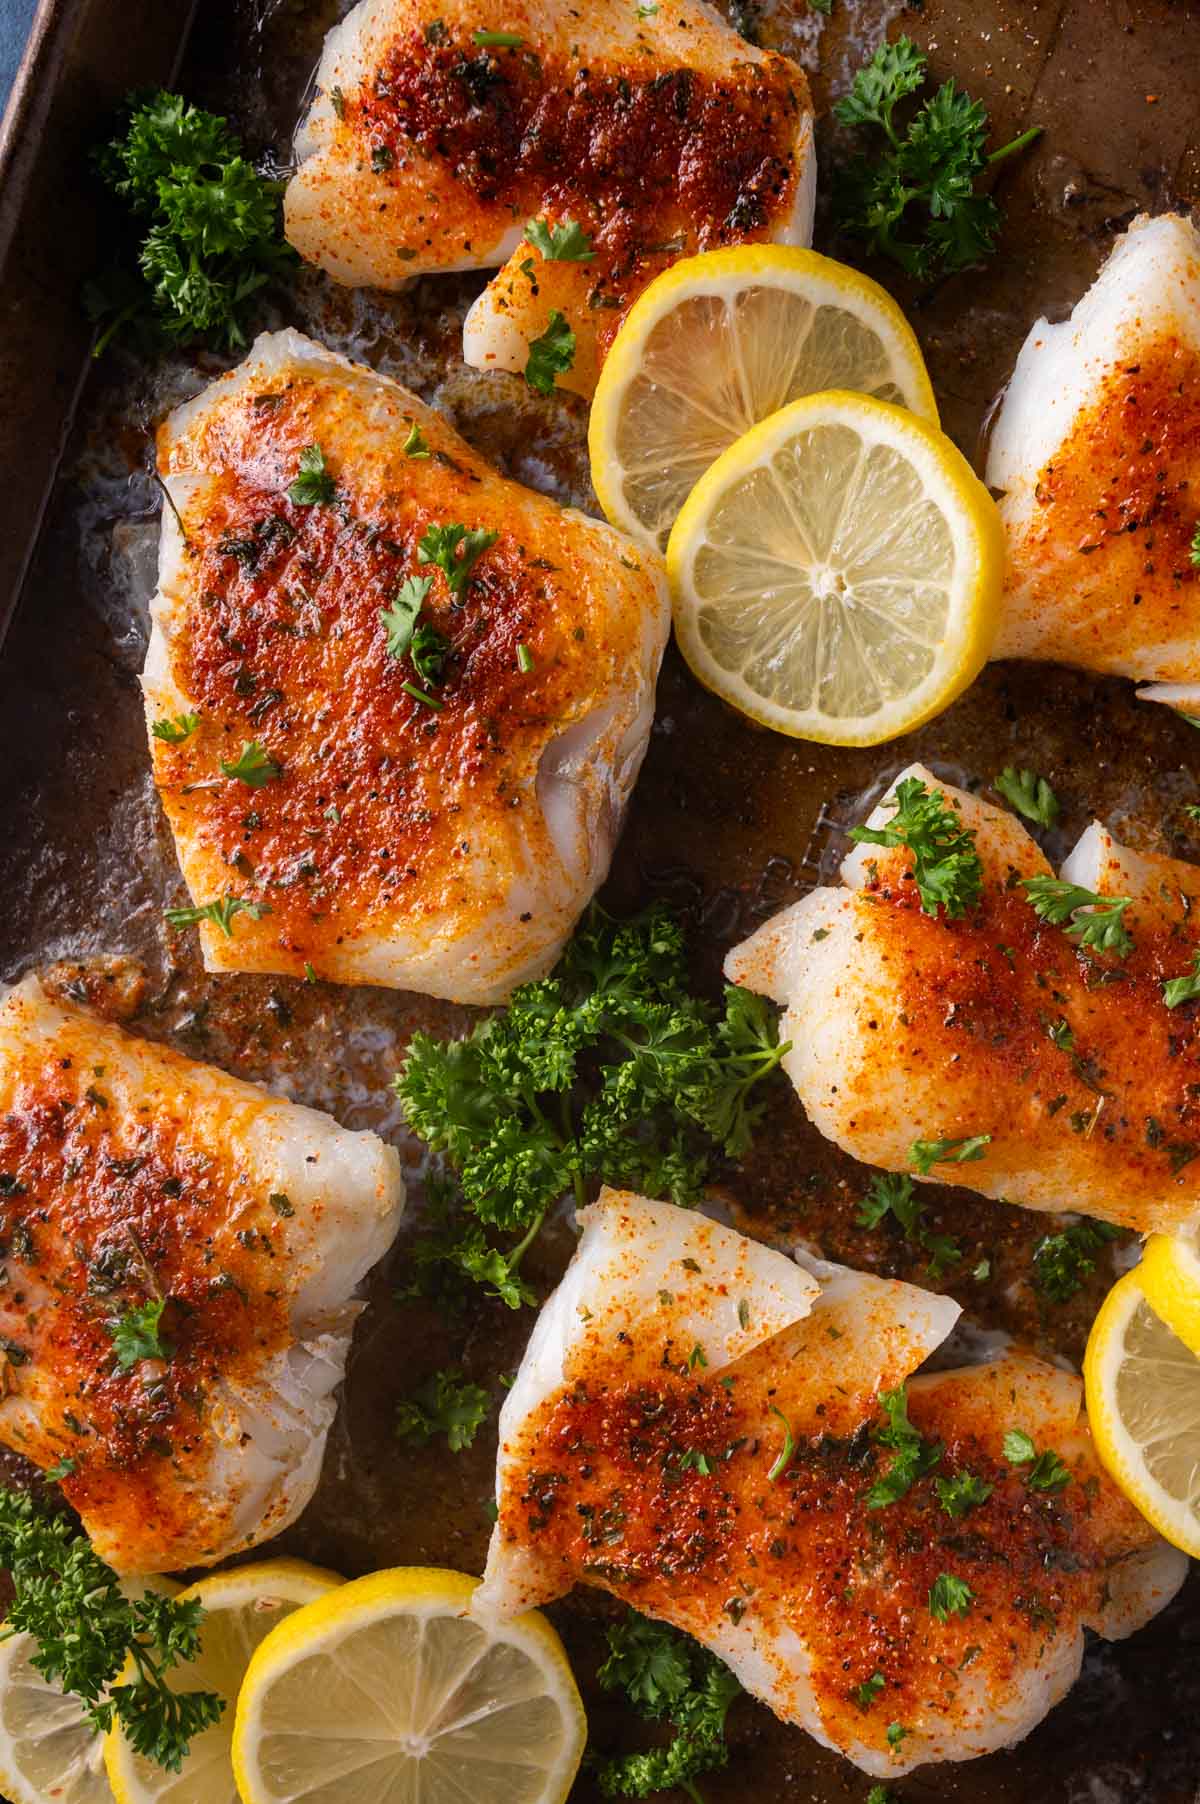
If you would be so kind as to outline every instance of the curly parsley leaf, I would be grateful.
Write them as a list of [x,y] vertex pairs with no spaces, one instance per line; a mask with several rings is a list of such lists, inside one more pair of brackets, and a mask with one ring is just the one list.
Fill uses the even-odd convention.
[[89,316],[106,327],[96,347],[97,356],[115,333],[128,327],[186,344],[200,337],[225,350],[246,344],[245,318],[250,301],[266,283],[295,264],[297,256],[282,236],[280,205],[283,183],[261,177],[247,160],[226,121],[164,91],[128,101],[122,132],[96,152],[93,160],[101,180],[129,211],[130,227],[127,249],[85,287],[84,304]]
[[879,1172],[874,1175],[856,1218],[857,1225],[869,1228],[877,1228],[890,1214],[903,1231],[905,1239],[923,1248],[928,1253],[928,1274],[936,1280],[963,1257],[961,1249],[953,1239],[930,1231],[924,1224],[924,1207],[917,1195],[912,1180],[905,1174]]
[[389,606],[380,610],[380,617],[385,629],[387,655],[400,661],[409,651],[419,614],[434,580],[430,577],[407,577],[399,587]]
[[1169,1009],[1200,996],[1200,947],[1192,955],[1192,970],[1189,974],[1162,981],[1164,1002]]
[[112,1340],[116,1359],[122,1369],[127,1370],[144,1360],[168,1361],[172,1356],[173,1349],[160,1333],[161,1320],[165,1306],[165,1298],[155,1298],[128,1310],[122,1316],[110,1318],[105,1325]]
[[[778,1044],[773,1014],[760,998],[728,985],[721,1010],[691,994],[682,932],[661,908],[622,923],[593,907],[550,977],[518,987],[507,1006],[455,1042],[415,1034],[395,1084],[412,1130],[447,1160],[457,1177],[467,1234],[448,1225],[441,1236],[447,1260],[461,1271],[480,1272],[510,1302],[520,1294],[515,1269],[547,1210],[568,1191],[582,1204],[589,1178],[632,1187],[688,1205],[700,1195],[715,1147],[734,1158],[745,1153],[763,1108],[758,1089],[788,1048]],[[480,1229],[521,1236],[518,1246],[501,1254]]]
[[153,737],[165,743],[174,744],[182,743],[196,731],[199,725],[200,717],[198,713],[185,713],[172,717],[164,717],[152,723],[151,730]]
[[947,1572],[939,1574],[929,1592],[928,1605],[929,1613],[935,1620],[944,1622],[952,1613],[964,1617],[970,1609],[974,1594],[969,1584],[957,1576]]
[[1103,1245],[1119,1237],[1120,1230],[1105,1222],[1087,1218],[1058,1233],[1042,1237],[1033,1248],[1033,1280],[1036,1287],[1050,1302],[1067,1303],[1082,1287],[1085,1280],[1095,1269],[1094,1253]]
[[671,1743],[653,1750],[593,1760],[599,1789],[604,1797],[646,1798],[675,1786],[695,1797],[694,1779],[726,1764],[730,1755],[723,1731],[729,1706],[742,1690],[738,1681],[723,1663],[684,1634],[630,1611],[623,1621],[608,1627],[607,1636],[609,1653],[597,1676],[602,1688],[622,1692],[647,1720],[667,1720],[676,1731]]
[[1018,813],[1040,826],[1053,827],[1060,815],[1060,805],[1054,791],[1048,781],[1029,769],[1006,766],[994,780],[993,787]]
[[913,1168],[923,1175],[928,1175],[936,1164],[973,1162],[983,1158],[992,1138],[988,1133],[975,1136],[914,1141],[908,1153]]
[[945,1513],[955,1519],[962,1519],[973,1510],[982,1506],[992,1494],[994,1486],[971,1472],[960,1472],[949,1478],[935,1477],[934,1489],[941,1507]]
[[253,789],[260,789],[282,775],[282,768],[256,739],[243,743],[238,758],[233,761],[220,760],[220,769],[226,777],[237,780]]
[[576,336],[559,309],[551,309],[545,332],[530,341],[528,358],[524,372],[527,383],[536,391],[546,394],[553,392],[557,375],[568,371],[573,367],[576,347]]
[[425,1447],[436,1435],[445,1435],[450,1452],[458,1452],[470,1447],[489,1410],[489,1395],[483,1387],[465,1380],[456,1368],[437,1371],[415,1395],[398,1406],[394,1431],[398,1437]]
[[[28,1632],[38,1645],[30,1660],[36,1670],[78,1701],[84,1718],[102,1733],[119,1722],[135,1751],[171,1771],[179,1772],[194,1737],[221,1718],[225,1700],[209,1692],[169,1690],[163,1674],[198,1655],[203,1611],[198,1601],[178,1602],[151,1590],[138,1600],[125,1595],[115,1572],[96,1555],[87,1539],[62,1517],[48,1515],[28,1495],[0,1489],[0,1564],[10,1572],[14,1594],[5,1622],[6,1633]],[[112,1684],[131,1656],[134,1678],[122,1684]]]
[[207,922],[217,926],[226,937],[232,937],[234,917],[243,911],[253,920],[258,920],[271,912],[269,904],[256,902],[228,893],[224,898],[200,905],[166,909],[164,917],[169,925],[176,928]]
[[1066,933],[1082,946],[1124,957],[1133,950],[1133,940],[1124,925],[1124,913],[1134,903],[1131,897],[1100,895],[1060,878],[1041,875],[1021,880],[1028,900],[1038,917],[1051,925],[1063,926]]
[[876,1429],[873,1437],[878,1445],[893,1449],[896,1454],[890,1467],[872,1484],[866,1496],[869,1510],[887,1507],[904,1497],[916,1481],[937,1467],[944,1450],[942,1443],[925,1441],[907,1416],[907,1389],[903,1384],[894,1390],[880,1393],[879,1405],[887,1421],[886,1427]]
[[895,118],[897,105],[925,85],[926,58],[906,36],[882,45],[854,79],[850,91],[834,106],[834,115],[844,126],[881,133],[883,141],[839,171],[835,187],[835,209],[840,227],[921,280],[967,268],[992,253],[1000,216],[993,199],[976,191],[978,178],[989,166],[1019,151],[1038,136],[1040,128],[1033,128],[989,155],[985,149],[989,121],[984,107],[947,81],[918,109],[903,133]]
[[886,1680],[882,1672],[876,1671],[854,1688],[851,1695],[858,1708],[865,1713],[871,1709],[880,1694],[885,1688]]
[[1057,1491],[1064,1489],[1071,1481],[1071,1473],[1053,1450],[1037,1451],[1034,1441],[1024,1430],[1015,1429],[1006,1431],[1001,1448],[1005,1459],[1010,1465],[1030,1467],[1024,1476],[1027,1487],[1034,1490]]
[[444,572],[451,595],[457,597],[464,589],[471,578],[475,565],[480,557],[498,538],[498,532],[481,529],[467,529],[461,522],[445,525],[429,525],[418,544],[418,560],[423,564],[434,564]]
[[414,420],[411,425],[407,436],[402,447],[403,454],[412,459],[428,459],[431,455],[431,451],[418,423]]
[[551,225],[546,219],[538,218],[527,224],[524,237],[541,255],[546,261],[559,261],[578,262],[592,260],[595,255],[590,239],[575,220],[567,219],[556,225]]
[[923,911],[935,916],[940,906],[949,919],[959,918],[978,903],[982,886],[982,865],[976,849],[974,832],[964,827],[956,811],[948,805],[941,790],[930,791],[920,778],[908,778],[899,783],[892,799],[897,809],[891,821],[883,827],[855,826],[849,836],[855,843],[869,843],[885,847],[905,846],[913,855],[913,871]]
[[320,445],[315,443],[307,446],[300,452],[298,473],[287,489],[288,497],[296,506],[328,505],[337,498],[337,489]]

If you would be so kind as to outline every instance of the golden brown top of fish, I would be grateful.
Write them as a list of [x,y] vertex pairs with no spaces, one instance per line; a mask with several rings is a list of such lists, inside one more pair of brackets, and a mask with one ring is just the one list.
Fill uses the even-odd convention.
[[[255,393],[233,392],[184,434],[161,442],[160,462],[167,472],[218,471],[180,503],[186,535],[180,579],[163,581],[184,599],[185,623],[172,629],[172,675],[201,720],[179,744],[153,741],[156,778],[177,837],[207,862],[210,883],[270,911],[260,924],[233,926],[256,969],[255,937],[271,941],[261,968],[334,970],[324,962],[357,934],[455,921],[485,923],[510,889],[513,870],[541,866],[553,896],[559,853],[548,836],[537,794],[538,763],[551,741],[635,682],[662,606],[645,558],[607,530],[502,480],[430,411],[413,403],[414,456],[401,431],[382,431],[371,372],[349,372],[344,380],[300,374],[286,365],[265,377]],[[407,654],[392,656],[384,615],[405,583],[423,586],[419,621],[440,639],[439,673],[426,679]],[[480,535],[468,579],[456,584],[418,549],[429,529],[453,527],[451,559],[464,560],[463,532]],[[288,496],[304,450],[314,444],[328,456],[328,499],[304,506]],[[276,772],[254,788],[221,772],[256,740]]]
[[[979,906],[957,921],[922,912],[906,854],[893,851],[868,865],[869,884],[853,901],[887,982],[878,1017],[879,1056],[900,1083],[904,1071],[940,1074],[946,1119],[930,1126],[930,1135],[992,1133],[994,1143],[968,1177],[986,1172],[986,1160],[1014,1152],[1035,1164],[1053,1136],[1061,1137],[1073,1165],[1120,1171],[1118,1215],[1128,1215],[1141,1195],[1152,1201],[1178,1187],[1181,1216],[1189,1212],[1196,1187],[1192,1161],[1200,1157],[1200,1022],[1195,1001],[1167,1008],[1163,981],[1189,974],[1200,932],[1190,924],[1191,900],[1174,892],[1153,910],[1133,905],[1123,917],[1134,947],[1126,958],[1091,950],[1038,916],[1014,870],[1008,883],[985,881]],[[887,1087],[866,1067],[842,1075],[841,1108],[850,1133],[889,1107]],[[860,998],[869,1011],[876,999]]]
[[[594,309],[619,310],[647,280],[679,254],[762,237],[791,209],[799,177],[795,146],[797,119],[810,105],[806,80],[797,66],[774,54],[744,58],[722,74],[673,65],[646,42],[633,52],[583,61],[580,52],[534,51],[523,44],[483,44],[438,22],[397,36],[363,87],[339,98],[337,131],[379,177],[381,207],[400,194],[409,205],[415,171],[437,163],[456,186],[431,193],[429,211],[411,210],[411,256],[451,261],[488,250],[497,210],[575,220],[591,238],[589,301]],[[619,321],[605,317],[600,331],[610,337]]]
[[1161,642],[1170,654],[1173,640],[1194,642],[1200,620],[1200,573],[1189,553],[1200,515],[1200,358],[1193,346],[1165,329],[1127,362],[1105,373],[1053,460],[1039,473],[1032,512],[1012,550],[1016,577],[1047,598],[1048,655],[1055,655],[1054,620],[1065,612],[1071,640],[1063,655],[1097,670],[1128,668],[1128,641]]
[[[1149,1540],[1148,1531],[1099,1467],[1085,1433],[1064,1435],[1059,1452],[1070,1480],[1043,1490],[1000,1454],[1008,1399],[991,1396],[985,1367],[973,1382],[911,1390],[908,1415],[924,1446],[921,1475],[894,1502],[873,1505],[872,1490],[899,1456],[877,1438],[886,1418],[872,1403],[829,1384],[814,1406],[808,1366],[837,1352],[797,1343],[789,1330],[715,1378],[706,1376],[700,1352],[673,1346],[652,1379],[617,1358],[550,1397],[530,1422],[501,1506],[500,1533],[562,1567],[562,1589],[580,1576],[706,1639],[751,1609],[786,1661],[792,1630],[810,1651],[811,1683],[825,1730],[837,1745],[867,1744],[887,1754],[888,1727],[954,1711],[960,1685],[1008,1683],[1020,1667],[1034,1668],[1061,1625],[1069,1636],[1103,1608],[1106,1568]],[[979,1505],[954,1516],[943,1505],[936,1485],[970,1474]],[[937,1581],[946,1572],[970,1587],[964,1611],[931,1609]],[[804,1323],[800,1340],[820,1330]]]
[[[108,1537],[139,1541],[139,1524],[153,1522],[155,1538],[193,1549],[198,1512],[187,1491],[205,1480],[211,1385],[236,1386],[290,1340],[287,1286],[277,1277],[289,1199],[258,1194],[236,1159],[237,1120],[230,1113],[228,1154],[194,1141],[185,1114],[162,1089],[131,1116],[106,1092],[106,1067],[90,1063],[86,1029],[76,1057],[66,1032],[55,1044],[31,1050],[5,1080],[5,1109],[0,1118],[0,1242],[3,1264],[1,1304],[4,1397],[28,1393],[36,1409],[4,1416],[4,1438],[39,1464],[74,1461],[61,1482],[67,1499],[85,1515],[105,1515]],[[121,1362],[113,1328],[132,1312],[162,1302],[156,1333],[171,1356]]]

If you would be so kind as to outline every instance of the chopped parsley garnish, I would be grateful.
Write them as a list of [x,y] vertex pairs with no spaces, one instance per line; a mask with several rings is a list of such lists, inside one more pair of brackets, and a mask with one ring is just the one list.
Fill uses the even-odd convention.
[[768,1481],[773,1483],[783,1476],[795,1457],[796,1444],[790,1424],[786,1416],[774,1405],[770,1405],[770,1413],[778,1417],[784,1428],[784,1439],[779,1452],[768,1473]]
[[415,459],[428,459],[431,455],[431,451],[418,423],[414,419],[401,450],[407,457]]
[[1133,940],[1124,926],[1123,915],[1133,902],[1131,897],[1102,896],[1062,879],[1049,876],[1036,876],[1021,880],[1030,904],[1039,918],[1051,925],[1062,926],[1069,936],[1078,940],[1081,946],[1123,957],[1133,950]]
[[282,775],[282,768],[256,739],[243,743],[238,758],[231,762],[220,760],[220,769],[226,777],[237,780],[253,789],[259,789]]
[[170,926],[177,928],[208,922],[218,927],[227,938],[233,936],[233,920],[237,914],[244,912],[256,921],[270,912],[269,905],[228,894],[222,898],[206,904],[168,909],[164,917]]
[[472,34],[473,41],[477,46],[486,47],[519,48],[524,44],[524,38],[519,34],[508,32],[477,29]]
[[1196,948],[1192,956],[1192,970],[1189,974],[1162,981],[1164,1002],[1168,1008],[1173,1008],[1200,996],[1200,948]]
[[530,674],[535,668],[535,660],[528,646],[523,642],[519,642],[516,648],[516,659],[518,670],[523,674]]
[[182,743],[194,733],[199,725],[200,717],[198,713],[184,713],[174,717],[158,719],[152,724],[151,733],[156,739],[171,744]]
[[60,1482],[74,1473],[76,1469],[76,1461],[72,1458],[64,1456],[50,1466],[45,1469],[44,1476],[48,1482]]
[[116,332],[128,329],[183,343],[203,338],[219,349],[236,349],[246,343],[245,322],[251,300],[269,280],[296,264],[296,255],[282,237],[280,206],[283,183],[259,176],[224,119],[195,107],[178,96],[160,90],[143,98],[129,98],[122,132],[97,152],[94,161],[102,182],[126,205],[130,218],[120,254],[84,287],[84,306],[90,318],[105,327],[94,351],[98,356]]
[[1029,770],[1006,766],[994,781],[993,787],[1017,812],[1041,827],[1052,827],[1060,816],[1060,805],[1054,791],[1046,779]]
[[913,873],[924,912],[935,916],[940,905],[949,919],[959,918],[978,903],[982,885],[982,866],[975,846],[975,832],[964,827],[957,812],[947,805],[941,790],[930,791],[920,778],[907,778],[898,785],[893,798],[897,812],[885,827],[856,826],[850,830],[850,839],[886,847],[905,846],[913,855]]
[[528,224],[525,231],[526,240],[548,261],[582,262],[593,259],[595,255],[589,238],[576,221],[567,218],[554,226],[544,219],[538,218]]
[[960,1472],[949,1478],[934,1477],[934,1489],[941,1507],[945,1513],[955,1519],[961,1519],[986,1502],[992,1493],[994,1486],[971,1472]]
[[431,577],[408,577],[400,586],[388,607],[379,610],[386,632],[386,648],[388,655],[397,660],[401,659],[409,652],[417,620],[433,582]]
[[[459,1180],[461,1225],[437,1235],[423,1264],[456,1266],[517,1306],[529,1295],[516,1270],[547,1209],[567,1192],[582,1204],[592,1177],[688,1205],[700,1196],[715,1148],[736,1159],[746,1152],[763,1106],[752,1093],[783,1055],[770,1006],[746,990],[727,985],[722,1009],[691,994],[682,932],[670,915],[657,907],[630,921],[616,921],[594,906],[549,978],[518,986],[506,1008],[477,1025],[465,1039],[444,1041],[416,1033],[395,1084],[412,1130],[445,1157]],[[520,1237],[506,1253],[489,1243],[484,1230]]]
[[894,1751],[898,1751],[903,1741],[911,1732],[898,1721],[893,1721],[887,1725],[886,1736],[889,1747]]
[[1040,134],[1034,127],[989,155],[985,150],[989,124],[986,108],[947,81],[919,108],[903,133],[895,121],[897,105],[924,85],[927,58],[904,36],[879,48],[832,110],[841,125],[882,133],[882,139],[840,171],[835,186],[835,212],[841,228],[922,281],[966,268],[992,253],[1001,216],[993,199],[976,191],[976,180],[988,167],[1022,149]]
[[1066,1303],[1081,1289],[1085,1280],[1095,1269],[1093,1254],[1103,1245],[1117,1238],[1121,1231],[1105,1222],[1086,1218],[1058,1233],[1041,1237],[1033,1249],[1033,1280],[1036,1288],[1052,1303]]
[[1064,1489],[1071,1481],[1071,1473],[1055,1452],[1046,1449],[1038,1453],[1032,1438],[1023,1430],[1008,1430],[1003,1437],[1003,1456],[1013,1466],[1030,1466],[1024,1477],[1027,1487],[1034,1490],[1057,1491]]
[[539,392],[547,394],[553,392],[558,374],[567,372],[573,367],[576,347],[576,336],[559,309],[551,309],[545,332],[529,341],[529,353],[524,373],[528,385]]
[[935,1281],[962,1257],[961,1249],[953,1239],[932,1232],[924,1226],[924,1206],[918,1198],[912,1180],[905,1174],[880,1172],[875,1174],[856,1218],[857,1225],[875,1229],[890,1214],[902,1229],[907,1240],[920,1246],[928,1253],[928,1273]]
[[896,1804],[896,1794],[889,1788],[879,1783],[871,1787],[867,1795],[866,1804]]
[[648,1751],[593,1760],[598,1787],[604,1797],[645,1798],[676,1787],[696,1798],[693,1780],[728,1763],[729,1753],[724,1732],[728,1708],[742,1688],[723,1662],[682,1633],[630,1611],[624,1620],[607,1628],[608,1656],[597,1675],[601,1687],[609,1691],[621,1691],[644,1719],[669,1722],[675,1732],[671,1742]]
[[458,1452],[470,1447],[488,1412],[489,1396],[485,1388],[464,1379],[456,1368],[437,1371],[410,1399],[401,1402],[397,1409],[395,1431],[398,1437],[425,1447],[436,1435],[444,1435],[450,1452]]
[[929,1592],[928,1605],[930,1615],[937,1621],[945,1621],[952,1614],[964,1616],[968,1613],[974,1594],[969,1584],[951,1573],[945,1572],[939,1574]]
[[990,1133],[975,1136],[914,1141],[908,1152],[913,1169],[926,1176],[935,1165],[945,1163],[961,1164],[982,1159],[992,1139]]
[[328,469],[323,451],[319,444],[313,443],[300,452],[298,474],[288,487],[288,497],[296,506],[328,505],[336,499],[338,489]]
[[443,571],[452,597],[460,595],[471,578],[475,565],[480,557],[498,538],[498,532],[481,529],[468,529],[459,522],[444,526],[429,525],[418,544],[418,560],[423,564],[434,564]]
[[867,1494],[867,1505],[871,1510],[887,1507],[904,1497],[915,1482],[933,1469],[939,1462],[944,1450],[941,1442],[926,1442],[907,1417],[907,1389],[903,1384],[894,1390],[880,1393],[879,1405],[887,1419],[887,1426],[874,1430],[874,1439],[879,1445],[893,1449],[896,1455],[889,1469],[874,1481]]
[[[86,1537],[64,1518],[47,1514],[30,1495],[0,1489],[0,1564],[10,1573],[14,1595],[6,1613],[5,1633],[30,1633],[37,1645],[30,1664],[78,1705],[86,1721],[103,1734],[118,1722],[136,1753],[170,1771],[179,1772],[193,1738],[220,1719],[225,1701],[211,1692],[170,1690],[163,1675],[172,1668],[197,1658],[204,1612],[198,1600],[178,1601],[150,1588],[137,1600],[126,1596],[116,1573],[97,1556]],[[134,1673],[126,1683],[113,1683],[131,1658]]]
[[876,1670],[870,1677],[855,1687],[852,1693],[853,1700],[864,1713],[870,1710],[886,1685],[885,1676]]
[[1200,521],[1198,521],[1189,548],[1190,561],[1194,567],[1200,567]]
[[129,1370],[144,1360],[169,1361],[173,1350],[160,1334],[161,1318],[165,1308],[165,1298],[153,1298],[141,1305],[131,1308],[119,1317],[109,1318],[105,1325],[112,1340],[117,1361],[122,1369]]

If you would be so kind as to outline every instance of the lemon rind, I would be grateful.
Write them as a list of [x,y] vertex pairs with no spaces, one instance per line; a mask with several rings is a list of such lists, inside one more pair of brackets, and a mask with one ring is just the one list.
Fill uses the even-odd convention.
[[1155,1234],[1147,1242],[1139,1268],[1142,1286],[1152,1309],[1193,1354],[1200,1358],[1200,1265],[1190,1244],[1174,1236]]

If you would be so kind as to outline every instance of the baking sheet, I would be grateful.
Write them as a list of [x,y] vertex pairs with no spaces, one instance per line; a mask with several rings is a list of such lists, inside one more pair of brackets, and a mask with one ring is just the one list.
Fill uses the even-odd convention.
[[[0,977],[54,963],[60,984],[139,1031],[394,1139],[405,1149],[412,1202],[404,1234],[371,1285],[319,1494],[283,1546],[350,1575],[398,1562],[482,1569],[496,1419],[468,1454],[411,1450],[392,1437],[394,1404],[429,1371],[457,1361],[499,1401],[533,1318],[480,1301],[465,1329],[395,1295],[421,1215],[420,1158],[387,1087],[413,1028],[460,1029],[468,1011],[389,992],[203,974],[188,936],[169,946],[160,911],[183,897],[174,857],[151,787],[137,684],[154,573],[158,496],[150,477],[153,421],[225,367],[211,356],[173,356],[149,366],[118,350],[90,371],[35,547],[38,487],[70,409],[82,339],[71,308],[89,205],[80,155],[117,83],[163,79],[187,8],[73,0],[48,10],[70,21],[47,94],[24,129],[59,134],[32,181],[0,201],[0,231],[21,235],[24,279],[41,285],[54,329],[6,345],[7,441],[29,446],[2,499],[7,578],[33,553],[0,665]],[[1200,7],[1163,0],[983,0],[900,8],[886,0],[836,0],[829,20],[796,1],[738,8],[742,25],[805,63],[822,113],[889,26],[907,31],[991,110],[998,143],[1035,122],[1047,128],[1037,151],[1002,168],[1002,250],[989,266],[919,292],[880,268],[919,332],[948,429],[970,455],[1027,329],[1041,311],[1060,318],[1092,278],[1114,234],[1136,214],[1200,198]],[[1200,798],[1200,737],[1164,709],[1134,702],[1132,685],[1044,667],[994,665],[953,709],[917,734],[877,752],[839,752],[761,733],[700,692],[672,650],[663,668],[654,738],[604,900],[622,911],[662,897],[691,927],[698,982],[715,983],[722,953],[756,923],[834,869],[845,824],[913,757],[974,786],[1017,759],[1049,776],[1065,808],[1052,853],[1066,848],[1094,813],[1133,845],[1200,859],[1200,838],[1183,809]],[[1193,1581],[1171,1609],[1126,1645],[1092,1645],[1076,1691],[1020,1749],[957,1768],[928,1768],[895,1786],[901,1799],[1196,1804],[1200,1777],[1200,1587]],[[340,293],[310,271],[265,304],[261,325],[294,324],[414,387],[511,476],[590,509],[583,404],[568,395],[538,399],[513,378],[464,370],[459,359],[461,318],[483,277],[424,278],[400,298]],[[906,1243],[853,1226],[867,1173],[819,1139],[782,1083],[747,1166],[722,1173],[713,1202],[747,1230],[891,1275],[929,1281]],[[192,33],[178,85],[200,103],[230,114],[253,151],[287,164],[291,131],[326,28],[348,7],[317,0],[207,0]],[[931,1226],[958,1239],[966,1257],[942,1284],[964,1305],[971,1334],[1012,1334],[1077,1363],[1092,1311],[1113,1274],[1106,1262],[1071,1306],[1040,1306],[1027,1280],[1044,1219],[948,1189],[930,1194]],[[730,1713],[731,1765],[702,1782],[707,1801],[866,1799],[868,1780],[746,1699]],[[551,1610],[576,1665],[598,1743],[632,1746],[637,1726],[593,1685],[609,1601],[583,1591]],[[570,1228],[560,1221],[537,1248],[529,1273],[545,1291],[570,1252]],[[37,440],[13,436],[40,393]],[[827,116],[818,133],[825,174],[837,149]],[[820,209],[817,247],[838,249]],[[964,1277],[986,1256],[990,1279]],[[572,1797],[597,1795],[584,1774]]]

